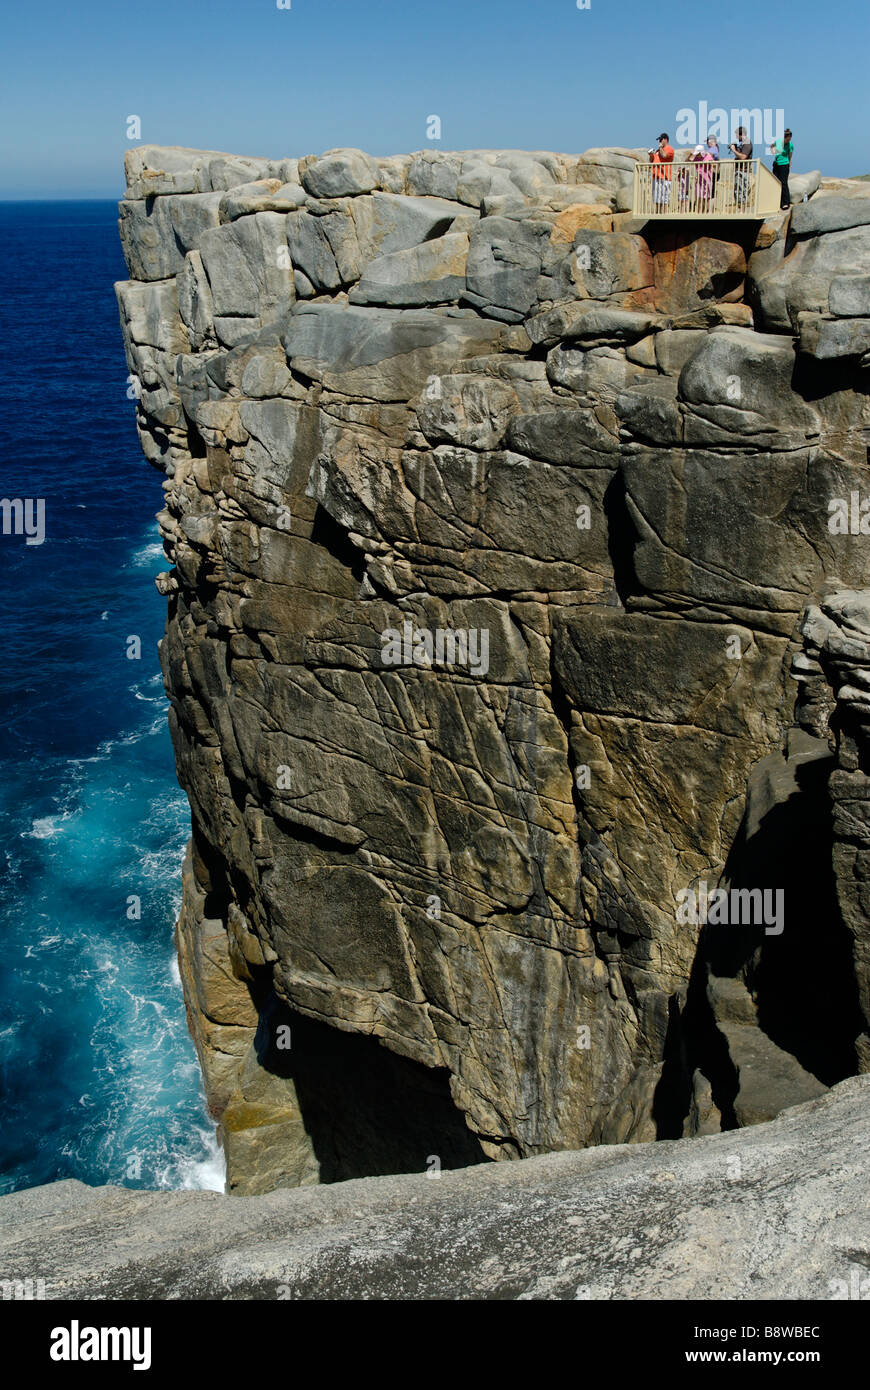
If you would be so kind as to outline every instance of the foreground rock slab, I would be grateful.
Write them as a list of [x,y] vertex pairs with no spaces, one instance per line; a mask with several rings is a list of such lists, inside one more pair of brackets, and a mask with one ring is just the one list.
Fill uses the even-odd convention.
[[44,1277],[48,1299],[562,1299],[579,1300],[716,1299],[825,1300],[849,1297],[849,1288],[870,1288],[870,1208],[867,1178],[869,1076],[848,1079],[822,1096],[761,1125],[697,1139],[588,1149],[443,1173],[436,1181],[420,1174],[359,1180],[243,1198],[208,1192],[145,1192],[61,1182],[0,1199],[0,1267],[7,1278]]

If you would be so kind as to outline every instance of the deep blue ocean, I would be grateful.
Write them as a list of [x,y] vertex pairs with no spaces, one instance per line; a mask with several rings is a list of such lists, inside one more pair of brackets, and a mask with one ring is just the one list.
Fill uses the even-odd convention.
[[[152,578],[165,564],[154,517],[162,504],[160,476],[143,459],[136,435],[113,283],[127,277],[118,241],[116,204],[108,202],[0,203],[0,497],[45,499],[45,543],[27,546],[24,536],[0,535],[0,1124],[0,1193],[65,1177],[137,1187],[222,1187],[222,1168],[187,1027],[172,940],[190,813],[176,781],[157,651],[166,611]],[[127,657],[130,636],[141,638],[141,659]],[[141,898],[141,919],[128,917],[128,898]]]

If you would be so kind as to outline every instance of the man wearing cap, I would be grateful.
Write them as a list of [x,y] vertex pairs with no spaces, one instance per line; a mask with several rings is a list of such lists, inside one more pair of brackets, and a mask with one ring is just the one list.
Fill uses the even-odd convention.
[[667,206],[670,200],[672,171],[670,167],[674,160],[674,150],[669,141],[668,133],[662,133],[658,138],[658,148],[649,150],[649,159],[654,166],[653,177],[653,201],[660,206]]

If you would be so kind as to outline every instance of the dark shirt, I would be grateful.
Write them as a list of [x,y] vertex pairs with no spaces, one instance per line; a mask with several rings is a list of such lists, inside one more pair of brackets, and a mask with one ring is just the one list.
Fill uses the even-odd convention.
[[747,140],[743,141],[735,141],[733,147],[737,153],[741,155],[747,159],[751,159],[753,155],[753,146],[751,141]]

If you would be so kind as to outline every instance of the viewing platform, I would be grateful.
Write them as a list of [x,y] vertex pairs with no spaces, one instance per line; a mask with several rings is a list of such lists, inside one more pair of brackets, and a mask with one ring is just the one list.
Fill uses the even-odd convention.
[[724,160],[717,162],[676,161],[672,164],[636,164],[634,173],[633,216],[646,219],[732,219],[763,218],[779,210],[781,198],[781,184],[759,158],[744,161]]

